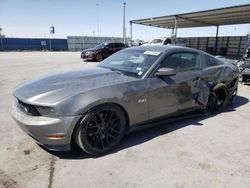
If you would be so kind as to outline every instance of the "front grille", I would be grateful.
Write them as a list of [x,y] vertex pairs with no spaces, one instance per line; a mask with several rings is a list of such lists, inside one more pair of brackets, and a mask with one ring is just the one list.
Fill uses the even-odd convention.
[[37,110],[34,105],[31,105],[23,102],[19,100],[18,101],[18,108],[25,113],[29,115],[36,116],[41,116],[41,115]]

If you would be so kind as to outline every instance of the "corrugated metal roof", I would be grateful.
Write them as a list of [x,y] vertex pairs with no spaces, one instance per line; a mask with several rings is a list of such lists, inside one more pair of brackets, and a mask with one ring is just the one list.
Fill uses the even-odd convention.
[[175,27],[175,20],[177,16],[178,18],[178,28],[202,27],[207,26],[229,25],[234,24],[243,24],[250,23],[250,4],[244,4],[246,5],[242,5],[222,8],[203,11],[186,13],[167,16],[147,18],[145,19],[131,20],[132,23],[145,25],[171,29]]

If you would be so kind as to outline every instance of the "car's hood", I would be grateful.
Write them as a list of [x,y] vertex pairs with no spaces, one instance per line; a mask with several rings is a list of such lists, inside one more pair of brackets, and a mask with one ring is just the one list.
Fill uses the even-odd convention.
[[239,62],[239,67],[246,68],[250,68],[250,60],[244,60],[246,61]]
[[24,83],[16,87],[13,93],[15,97],[24,102],[33,104],[46,105],[52,105],[66,98],[95,89],[103,87],[111,86],[116,84],[129,82],[137,79],[135,78],[126,76],[119,73],[111,70],[98,67],[80,70],[75,71],[53,74],[30,81]]
[[91,48],[83,50],[83,52],[87,52],[96,51],[98,49],[94,48]]

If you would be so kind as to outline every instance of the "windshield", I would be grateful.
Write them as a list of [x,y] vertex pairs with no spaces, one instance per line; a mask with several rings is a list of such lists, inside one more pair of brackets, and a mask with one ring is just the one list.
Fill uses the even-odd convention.
[[149,43],[152,44],[162,43],[164,41],[161,39],[154,39]]
[[239,64],[240,67],[250,67],[250,60],[245,60],[241,62]]
[[131,49],[127,49],[118,52],[106,59],[97,66],[101,67],[106,68],[116,71],[118,71],[126,75],[133,76],[139,78],[141,78],[145,73],[159,57],[161,53],[162,52],[156,51],[137,50]]
[[102,43],[98,45],[94,48],[97,49],[102,49],[103,48],[108,44]]

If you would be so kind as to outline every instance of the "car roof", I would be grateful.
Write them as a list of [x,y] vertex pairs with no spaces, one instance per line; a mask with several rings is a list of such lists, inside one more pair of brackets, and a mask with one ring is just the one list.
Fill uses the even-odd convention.
[[180,49],[193,51],[200,52],[200,50],[195,49],[181,46],[173,45],[147,45],[145,46],[139,46],[131,47],[128,49],[142,50],[155,51],[164,52],[169,50],[172,49],[180,50]]
[[107,42],[109,43],[104,43],[107,44],[124,44],[121,42]]

